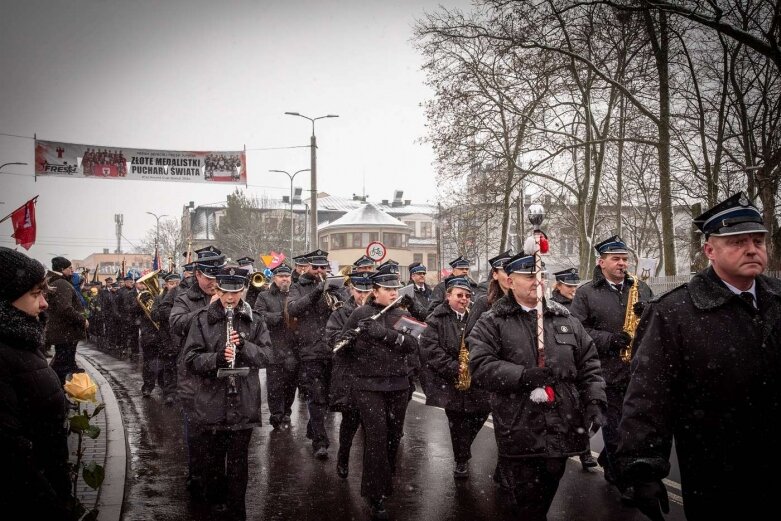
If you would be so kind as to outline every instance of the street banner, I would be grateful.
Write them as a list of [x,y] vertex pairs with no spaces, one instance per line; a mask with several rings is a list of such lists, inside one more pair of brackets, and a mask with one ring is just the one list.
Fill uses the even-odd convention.
[[16,243],[29,250],[36,240],[36,231],[37,229],[35,215],[35,204],[38,197],[37,195],[23,205],[1,220],[0,222],[4,221],[9,217],[11,218],[14,231],[13,236]]
[[208,183],[215,182],[247,185],[246,156],[245,151],[176,151],[110,147],[101,145],[87,145],[35,140],[35,174],[39,177],[49,177],[53,176],[83,178],[144,180],[149,181],[166,181],[192,183]]

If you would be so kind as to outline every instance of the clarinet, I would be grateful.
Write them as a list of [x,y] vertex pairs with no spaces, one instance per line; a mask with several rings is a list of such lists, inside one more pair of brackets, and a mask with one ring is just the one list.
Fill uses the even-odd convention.
[[[233,350],[233,355],[229,363],[229,368],[234,370],[236,356],[235,345],[232,344],[230,339],[233,333],[233,324],[234,310],[230,305],[225,308],[226,324],[226,346],[230,346]],[[227,392],[229,397],[236,396],[238,393],[236,379],[235,375],[231,374],[228,377],[228,390]]]

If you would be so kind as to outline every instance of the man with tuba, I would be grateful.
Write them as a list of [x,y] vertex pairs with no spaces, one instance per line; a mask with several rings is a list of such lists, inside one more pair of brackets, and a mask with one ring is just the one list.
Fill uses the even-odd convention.
[[309,419],[307,426],[307,437],[312,440],[314,457],[323,461],[328,458],[329,439],[325,427],[325,418],[328,406],[332,361],[332,352],[326,341],[325,334],[326,324],[334,306],[336,292],[327,289],[326,275],[329,264],[327,257],[328,252],[319,249],[306,255],[311,265],[309,271],[301,275],[290,291],[288,307],[288,316],[298,319],[297,333],[299,354],[301,362],[300,383],[308,407]]
[[468,463],[471,458],[471,445],[491,412],[488,392],[471,387],[468,363],[469,351],[465,339],[470,300],[472,296],[471,286],[466,278],[455,277],[448,280],[445,301],[434,309],[426,321],[428,326],[420,337],[421,380],[426,396],[426,405],[444,408],[448,421],[455,464],[453,474],[456,479],[469,478]]
[[155,299],[161,295],[162,291],[157,278],[158,272],[154,271],[138,279],[137,285],[144,289],[137,289],[137,306],[131,308],[134,315],[134,322],[139,323],[140,335],[139,345],[142,357],[142,376],[143,382],[141,390],[144,398],[149,398],[157,383],[161,389],[165,389],[165,384],[160,364],[160,356],[163,349],[163,337],[160,331],[160,324],[154,320],[152,313]]
[[626,243],[619,237],[615,235],[594,246],[599,258],[593,272],[593,279],[578,288],[570,309],[571,314],[579,319],[596,344],[606,385],[607,404],[606,423],[601,427],[605,446],[597,461],[604,469],[605,479],[620,490],[624,502],[631,502],[632,492],[621,480],[616,466],[615,455],[618,445],[618,431],[623,400],[630,378],[629,364],[620,356],[631,346],[633,331],[627,332],[624,327],[627,317],[634,318],[635,310],[627,304],[635,291],[637,296],[638,308],[652,297],[652,292],[646,283],[628,274],[628,249]]
[[179,274],[172,272],[165,275],[163,290],[154,300],[151,311],[151,317],[159,326],[159,332],[161,339],[161,346],[159,358],[159,366],[162,390],[166,406],[171,406],[175,403],[177,376],[176,362],[178,351],[175,345],[170,330],[169,318],[174,296],[181,282],[181,278]]

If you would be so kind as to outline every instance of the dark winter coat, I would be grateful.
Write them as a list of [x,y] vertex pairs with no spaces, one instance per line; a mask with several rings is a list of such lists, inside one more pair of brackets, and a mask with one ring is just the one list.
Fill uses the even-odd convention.
[[331,350],[328,346],[324,335],[326,324],[331,313],[330,309],[327,305],[323,296],[322,284],[307,273],[299,277],[298,283],[293,285],[290,290],[288,306],[288,314],[298,319],[298,324],[296,332],[298,341],[299,356],[302,361],[331,360],[332,356]]
[[551,299],[552,301],[562,305],[564,307],[569,310],[571,310],[572,300],[565,297],[557,290],[554,289],[551,293]]
[[74,343],[86,338],[84,309],[70,280],[55,272],[48,272],[47,277],[47,285],[53,289],[46,291],[46,299],[49,305],[48,312],[48,320],[45,338],[45,345],[69,343]]
[[[390,391],[409,388],[410,365],[407,359],[410,354],[417,353],[418,343],[417,339],[411,335],[395,331],[392,326],[402,317],[410,314],[399,308],[393,307],[376,320],[386,329],[386,340],[382,341],[375,340],[362,333],[349,345],[343,349],[350,349],[355,358],[354,369],[355,378],[354,389],[360,389]],[[359,321],[364,318],[370,318],[385,307],[373,302],[356,308],[351,314],[345,324],[343,330],[356,328]],[[397,343],[398,335],[401,335],[401,344]]]
[[680,467],[684,507],[688,519],[754,518],[747,509],[742,516],[729,517],[744,507],[766,512],[775,508],[781,480],[772,452],[781,436],[781,280],[761,276],[756,279],[758,311],[749,306],[723,284],[712,269],[708,268],[694,276],[691,281],[653,300],[644,313],[638,328],[632,366],[632,377],[624,402],[619,455],[621,466],[630,482],[661,479],[668,474],[670,449],[673,437]]
[[[408,310],[415,319],[421,321],[425,321],[429,313],[429,309],[432,290],[428,284],[424,283],[423,289],[419,289],[415,287],[413,299],[415,304]],[[413,281],[408,284],[414,285]]]
[[460,412],[490,412],[489,393],[473,386],[463,392],[454,388],[459,374],[459,354],[462,338],[467,349],[466,339],[463,335],[466,327],[466,320],[460,323],[448,303],[444,302],[433,311],[426,321],[428,326],[420,337],[421,382],[426,398],[426,404]]
[[[331,375],[329,403],[330,409],[343,412],[354,408],[350,398],[354,377],[352,365],[356,362],[352,349],[344,348],[333,354],[333,363]],[[332,312],[327,323],[325,334],[329,347],[333,348],[338,336],[342,332],[349,317],[356,308],[355,298],[350,297],[343,306]]]
[[7,301],[0,301],[0,446],[2,466],[0,473],[0,512],[13,518],[17,511],[32,519],[66,519],[64,504],[69,496],[67,431],[64,427],[67,413],[67,403],[59,377],[50,367],[41,350],[44,338],[43,323],[12,306]]
[[288,328],[284,316],[284,306],[289,293],[282,293],[276,285],[272,283],[269,290],[259,293],[255,302],[254,310],[263,317],[270,334],[271,341],[275,354],[275,364],[284,365],[293,371],[298,363],[295,335]]
[[[177,289],[169,290],[166,288],[163,293],[155,297],[151,311],[152,320],[158,323],[159,327],[158,333],[159,337],[160,355],[162,356],[172,353],[171,347],[173,342],[170,332],[169,318],[170,314],[170,305],[167,309],[167,313],[164,312],[164,308],[161,308],[164,300],[169,293]],[[143,340],[143,331],[142,338]]]
[[555,303],[547,302],[544,314],[545,352],[545,366],[560,375],[552,385],[555,395],[553,404],[532,402],[529,397],[532,388],[522,382],[525,369],[537,366],[538,354],[536,344],[536,315],[523,310],[510,293],[498,300],[489,312],[485,313],[475,325],[468,338],[470,349],[470,368],[472,372],[472,385],[491,391],[491,407],[499,455],[505,457],[559,457],[579,454],[587,449],[589,440],[584,420],[585,406],[594,400],[606,404],[605,384],[600,372],[599,359],[594,344],[578,321],[570,316],[566,309]]
[[[186,339],[196,315],[210,304],[211,297],[202,291],[198,283],[195,281],[190,287],[183,291],[179,291],[175,297],[173,306],[169,317],[170,331],[174,339],[183,348]],[[198,383],[197,379],[190,377],[183,356],[183,349],[180,348],[177,363],[177,397],[185,408],[193,406],[193,397],[197,389]]]
[[[449,276],[435,286],[431,293],[428,311],[429,315],[440,304],[445,301],[446,289],[447,281],[453,277]],[[472,292],[472,297],[471,301],[473,302],[480,296],[485,294],[486,290],[480,288],[477,283],[470,279],[468,279]]]
[[236,356],[235,367],[249,367],[250,371],[247,377],[236,377],[238,399],[228,398],[228,378],[217,378],[218,358],[223,358],[227,335],[227,325],[224,308],[219,300],[199,310],[192,321],[182,356],[188,372],[198,383],[194,398],[195,419],[206,428],[230,430],[248,429],[260,425],[261,391],[258,370],[274,360],[267,328],[261,316],[240,303],[234,314],[233,327],[244,339],[244,343]]
[[[630,378],[629,365],[620,359],[620,350],[610,344],[614,335],[623,331],[627,301],[630,289],[635,280],[626,275],[623,285],[623,289],[620,294],[612,288],[604,276],[600,267],[596,265],[592,280],[579,287],[570,309],[571,314],[579,320],[596,344],[602,367],[602,374],[608,386],[625,388]],[[639,301],[646,302],[653,296],[650,288],[642,281],[636,280],[639,285]]]
[[172,290],[165,291],[159,301],[157,299],[153,307],[152,312],[153,317],[161,324],[161,330],[164,330],[163,337],[163,347],[161,351],[161,355],[171,357],[177,357],[180,353],[183,341],[182,337],[174,332],[170,322],[170,318],[176,298],[188,290],[196,282],[195,278],[191,276],[184,279]]

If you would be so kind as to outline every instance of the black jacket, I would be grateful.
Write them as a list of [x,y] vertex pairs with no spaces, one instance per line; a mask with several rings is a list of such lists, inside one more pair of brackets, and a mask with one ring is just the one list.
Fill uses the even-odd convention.
[[272,346],[275,352],[275,363],[294,367],[297,362],[297,352],[294,334],[287,326],[284,315],[284,306],[289,293],[282,293],[276,285],[272,283],[269,290],[258,293],[253,310],[262,316],[269,331]]
[[[418,342],[413,336],[396,331],[392,328],[400,318],[409,314],[404,310],[394,307],[377,319],[378,323],[386,329],[386,339],[379,341],[371,338],[364,332],[359,335],[354,342],[343,349],[351,349],[354,359],[353,370],[355,377],[354,388],[359,389],[392,391],[409,388],[409,374],[411,370],[407,356],[417,352]],[[373,316],[384,307],[373,302],[356,308],[351,314],[344,325],[344,330],[355,328],[361,319]]]
[[268,331],[262,317],[241,302],[234,314],[233,327],[245,340],[236,357],[235,367],[249,367],[250,371],[247,377],[236,377],[238,396],[235,400],[228,397],[228,378],[217,378],[218,358],[223,359],[227,335],[227,322],[221,301],[215,301],[206,308],[200,309],[193,318],[183,351],[183,359],[189,374],[199,382],[194,397],[194,407],[195,419],[206,428],[229,430],[249,429],[260,425],[261,392],[258,370],[274,360]]
[[463,322],[459,323],[455,314],[447,303],[443,302],[431,313],[426,322],[428,326],[420,337],[421,384],[426,395],[426,404],[460,412],[490,412],[489,394],[485,391],[474,387],[464,391],[458,390],[454,387],[459,374],[459,355],[462,338],[465,346],[468,349],[464,332],[468,315]]
[[[169,318],[170,331],[173,338],[178,345],[183,346],[195,317],[200,311],[208,306],[211,299],[211,297],[202,292],[196,280],[189,288],[176,294]],[[177,396],[181,403],[186,407],[192,406],[192,400],[198,385],[197,379],[190,378],[183,356],[184,349],[180,349],[177,361]]]
[[[353,366],[355,359],[352,349],[344,348],[333,354],[333,363],[331,375],[329,402],[330,409],[343,412],[353,408],[351,393],[354,376]],[[325,334],[329,347],[333,348],[338,336],[342,332],[349,317],[357,307],[354,298],[350,297],[342,306],[332,312],[327,323]]]
[[570,316],[566,309],[556,303],[546,302],[544,314],[545,350],[545,365],[558,375],[552,385],[555,395],[553,404],[532,402],[529,397],[532,388],[523,382],[525,369],[537,366],[536,325],[535,315],[525,312],[512,295],[508,294],[497,301],[489,312],[483,314],[472,330],[468,338],[471,360],[472,384],[491,392],[491,407],[499,453],[503,457],[559,457],[579,454],[588,448],[588,436],[584,422],[585,406],[593,400],[606,404],[605,384],[600,372],[600,364],[594,344],[579,322]]
[[[446,278],[435,286],[432,291],[429,304],[428,311],[429,314],[439,305],[445,300],[447,281],[454,277],[451,275]],[[479,287],[478,284],[471,279],[468,279],[472,292],[472,303],[480,296],[485,294],[486,290]]]
[[48,272],[47,277],[47,283],[51,290],[47,290],[46,297],[49,307],[47,311],[48,317],[45,339],[46,345],[77,342],[86,338],[85,326],[86,322],[83,306],[71,282],[60,274],[55,272]]
[[67,432],[64,426],[67,413],[67,402],[58,376],[50,367],[40,348],[43,344],[43,323],[15,308],[5,301],[0,301],[0,450],[2,454],[2,469],[0,473],[0,511],[9,516],[21,511],[32,519],[67,519],[65,503],[70,496],[68,461]]
[[[602,367],[602,374],[608,386],[623,388],[627,385],[630,377],[629,365],[620,359],[620,350],[610,345],[614,335],[623,331],[628,297],[631,285],[635,282],[630,276],[626,276],[621,294],[611,288],[610,284],[605,278],[600,267],[596,265],[592,280],[579,287],[570,309],[571,314],[581,322],[597,347]],[[639,284],[639,301],[646,302],[652,297],[652,292],[645,282],[637,280]]]
[[289,293],[288,311],[289,315],[298,319],[297,333],[300,360],[304,361],[330,360],[332,356],[331,350],[328,346],[325,337],[325,327],[331,312],[323,297],[322,284],[307,273],[299,277],[298,283],[293,285]]
[[572,300],[565,297],[557,290],[554,289],[551,293],[551,300],[556,303],[560,304],[567,309],[570,310],[572,304]]
[[781,481],[774,458],[764,453],[777,445],[781,434],[781,281],[763,276],[756,277],[758,312],[723,285],[711,267],[694,276],[691,281],[651,301],[644,312],[638,328],[632,364],[632,378],[625,398],[620,432],[619,461],[629,482],[661,479],[668,474],[671,445],[674,438],[681,473],[684,507],[687,519],[755,518],[754,513],[774,508]]
[[[432,293],[432,289],[428,284],[424,283],[422,290],[415,287],[413,299],[414,303],[413,307],[408,310],[414,318],[420,321],[425,321],[429,313],[430,300]],[[410,280],[409,285],[415,285]]]

